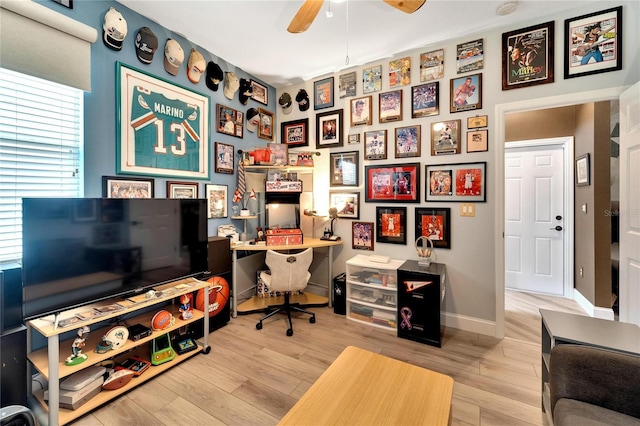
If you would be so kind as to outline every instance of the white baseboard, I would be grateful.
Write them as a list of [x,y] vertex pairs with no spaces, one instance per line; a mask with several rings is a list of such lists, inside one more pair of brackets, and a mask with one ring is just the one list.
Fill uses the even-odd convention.
[[582,295],[578,290],[574,288],[573,295],[576,302],[584,309],[586,313],[592,317],[609,320],[613,320],[615,319],[613,310],[610,308],[606,308],[594,306],[591,302]]
[[491,336],[495,336],[496,330],[496,326],[495,321],[484,320],[476,318],[460,315],[448,313],[443,313],[443,321],[446,327],[450,327],[475,333]]

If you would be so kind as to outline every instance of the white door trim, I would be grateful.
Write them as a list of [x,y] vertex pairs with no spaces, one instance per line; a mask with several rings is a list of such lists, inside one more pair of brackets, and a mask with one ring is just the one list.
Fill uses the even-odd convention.
[[[563,236],[563,250],[564,256],[563,263],[564,267],[563,272],[563,297],[573,298],[573,289],[574,255],[573,251],[574,211],[574,193],[573,188],[574,170],[573,163],[574,141],[573,135],[566,137],[532,140],[509,142],[504,143],[505,150],[509,148],[544,147],[560,145],[563,151],[563,166],[564,170],[563,181],[563,194],[564,192],[563,206],[564,216],[562,225],[564,229]],[[504,282],[505,269],[502,273]]]
[[532,99],[496,105],[495,110],[496,127],[495,148],[493,152],[493,163],[496,171],[493,185],[495,189],[496,198],[494,226],[495,231],[495,266],[494,270],[496,302],[495,323],[495,337],[502,339],[505,333],[505,294],[504,271],[505,267],[504,256],[504,154],[505,128],[505,114],[512,112],[518,112],[566,106],[617,99],[626,87],[614,87],[605,89],[583,92],[559,95],[551,97]]

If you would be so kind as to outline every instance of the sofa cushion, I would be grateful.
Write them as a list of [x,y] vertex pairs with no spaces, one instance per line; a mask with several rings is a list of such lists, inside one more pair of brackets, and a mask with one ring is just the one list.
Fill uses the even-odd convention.
[[628,426],[640,426],[640,419],[584,402],[566,398],[562,398],[557,401],[553,414],[553,420],[554,426],[574,426],[578,425],[583,426],[601,426],[605,425]]

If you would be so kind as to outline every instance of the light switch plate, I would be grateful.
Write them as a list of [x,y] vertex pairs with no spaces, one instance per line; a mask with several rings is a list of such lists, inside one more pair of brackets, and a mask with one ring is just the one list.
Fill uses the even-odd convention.
[[460,206],[460,216],[471,217],[475,217],[475,203],[462,203]]

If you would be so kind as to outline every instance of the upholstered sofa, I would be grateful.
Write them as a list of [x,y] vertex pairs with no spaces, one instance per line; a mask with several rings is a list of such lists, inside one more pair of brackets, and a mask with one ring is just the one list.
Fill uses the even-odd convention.
[[587,346],[563,344],[554,347],[551,352],[550,365],[550,399],[554,426],[571,425],[587,426],[592,425],[640,425],[640,357]]

